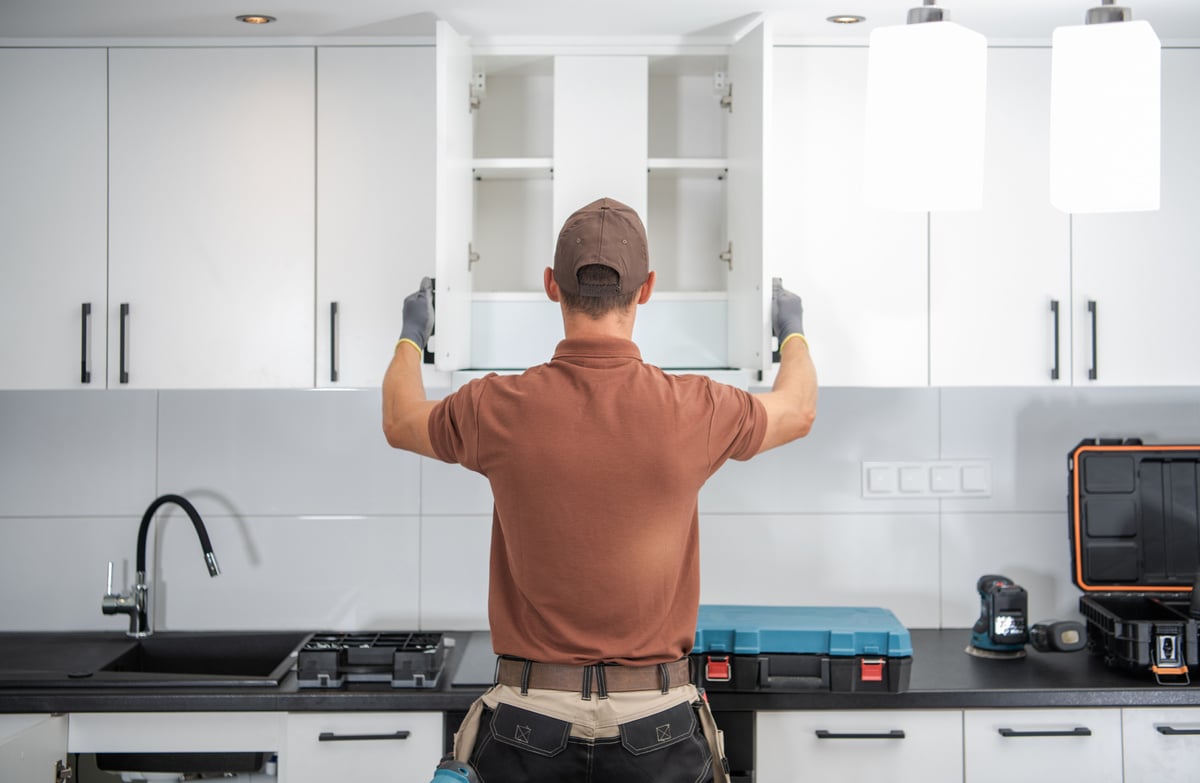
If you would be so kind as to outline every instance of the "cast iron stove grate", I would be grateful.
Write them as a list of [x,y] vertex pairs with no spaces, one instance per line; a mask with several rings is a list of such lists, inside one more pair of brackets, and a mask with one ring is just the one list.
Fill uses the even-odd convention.
[[442,633],[429,632],[366,632],[356,633],[322,632],[313,635],[298,653],[297,674],[299,687],[339,688],[350,682],[386,683],[396,688],[436,688],[445,663],[447,642]]

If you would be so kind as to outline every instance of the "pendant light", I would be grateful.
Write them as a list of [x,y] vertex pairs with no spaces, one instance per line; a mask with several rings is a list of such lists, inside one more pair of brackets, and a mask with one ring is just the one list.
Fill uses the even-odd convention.
[[967,210],[980,208],[982,201],[986,91],[987,43],[983,35],[949,21],[945,11],[926,0],[923,6],[909,10],[906,25],[875,28],[869,38],[864,171],[865,175],[864,200],[868,205],[910,211]]
[[1112,5],[1113,0],[1103,0],[1104,4],[1088,10],[1085,25],[1059,27],[1053,32],[1052,46],[1050,178],[1050,203],[1068,213],[1088,213],[1157,210],[1160,203],[1161,134],[1161,43],[1147,21],[1132,21],[1129,9]]

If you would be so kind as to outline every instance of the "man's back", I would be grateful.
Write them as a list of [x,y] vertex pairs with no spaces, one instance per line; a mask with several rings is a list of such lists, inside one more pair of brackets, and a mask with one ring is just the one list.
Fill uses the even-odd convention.
[[699,376],[671,376],[643,362],[634,343],[618,338],[576,338],[562,341],[553,360],[518,376],[493,376],[471,383],[433,411],[430,421],[431,440],[437,455],[487,475],[495,499],[489,611],[496,650],[538,661],[577,664],[604,661],[643,665],[677,660],[691,648],[699,593],[697,493],[706,479],[729,458],[747,459],[758,451],[766,426],[764,411],[751,395]]

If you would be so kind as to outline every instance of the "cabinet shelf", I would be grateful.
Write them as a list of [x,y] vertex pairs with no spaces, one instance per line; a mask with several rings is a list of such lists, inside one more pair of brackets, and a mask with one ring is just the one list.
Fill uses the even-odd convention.
[[472,163],[475,180],[490,180],[499,179],[503,180],[522,179],[552,179],[553,167],[553,162],[551,158],[540,158],[476,158]]
[[651,178],[666,177],[697,176],[714,176],[718,179],[723,179],[727,172],[728,162],[725,158],[649,158],[648,163],[648,171]]

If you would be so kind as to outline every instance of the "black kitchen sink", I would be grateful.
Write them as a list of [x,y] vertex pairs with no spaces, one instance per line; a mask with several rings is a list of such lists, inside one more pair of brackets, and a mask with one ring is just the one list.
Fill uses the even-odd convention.
[[191,632],[169,631],[138,639],[108,634],[22,634],[0,634],[0,687],[230,687],[276,687],[295,663],[296,652],[312,634],[308,632]]

